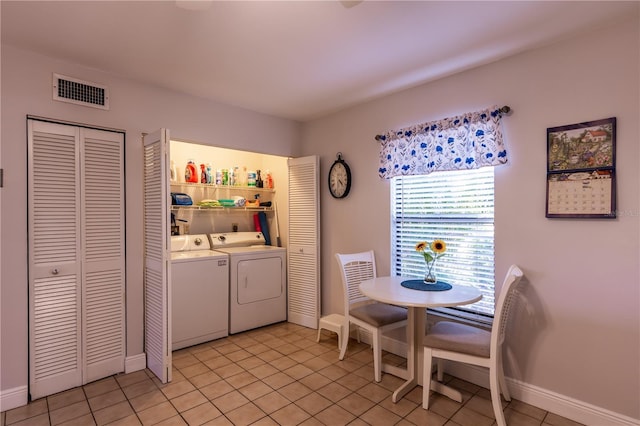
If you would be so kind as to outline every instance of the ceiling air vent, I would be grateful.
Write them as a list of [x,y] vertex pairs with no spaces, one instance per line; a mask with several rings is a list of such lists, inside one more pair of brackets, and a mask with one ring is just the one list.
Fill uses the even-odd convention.
[[53,99],[59,101],[108,110],[109,108],[109,94],[108,87],[100,84],[85,81],[53,73]]

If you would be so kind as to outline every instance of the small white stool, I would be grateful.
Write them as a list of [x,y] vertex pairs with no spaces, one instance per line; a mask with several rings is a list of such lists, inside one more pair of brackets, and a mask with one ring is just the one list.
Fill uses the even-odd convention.
[[320,318],[319,322],[317,338],[316,341],[319,342],[320,338],[321,330],[325,329],[336,333],[338,337],[338,348],[340,348],[342,343],[343,333],[344,316],[340,314],[331,314]]

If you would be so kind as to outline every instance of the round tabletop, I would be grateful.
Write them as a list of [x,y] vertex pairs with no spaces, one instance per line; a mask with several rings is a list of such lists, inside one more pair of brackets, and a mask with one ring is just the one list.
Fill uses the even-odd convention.
[[360,289],[362,293],[371,299],[386,303],[403,306],[412,307],[447,307],[463,305],[474,303],[482,299],[482,294],[476,288],[452,284],[452,289],[443,291],[427,291],[415,290],[403,287],[400,283],[411,278],[396,276],[384,276],[364,281],[360,285]]

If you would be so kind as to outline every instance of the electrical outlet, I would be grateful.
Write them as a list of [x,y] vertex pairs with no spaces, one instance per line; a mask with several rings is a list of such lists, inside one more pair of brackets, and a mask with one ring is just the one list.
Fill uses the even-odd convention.
[[238,223],[232,223],[232,228],[233,232],[238,232]]

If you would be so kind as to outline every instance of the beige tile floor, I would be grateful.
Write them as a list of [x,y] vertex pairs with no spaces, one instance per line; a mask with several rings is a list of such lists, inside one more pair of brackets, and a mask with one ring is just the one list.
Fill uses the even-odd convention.
[[[173,353],[173,381],[163,386],[148,370],[114,376],[31,402],[27,405],[2,413],[0,425],[202,425],[415,425],[478,426],[495,424],[488,390],[455,378],[448,378],[450,384],[463,392],[463,404],[439,395],[432,395],[430,411],[421,408],[422,388],[418,386],[397,404],[391,403],[391,394],[402,380],[386,373],[380,383],[373,382],[372,354],[369,346],[352,341],[344,361],[339,361],[336,335],[323,330],[321,342],[316,344],[316,330],[287,323],[280,323],[178,351]],[[528,425],[573,426],[577,423],[516,400],[504,402],[506,418],[509,426]],[[405,360],[392,354],[385,354],[385,361],[401,365]]]

